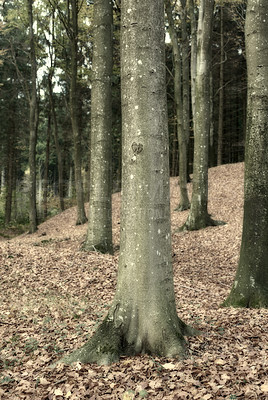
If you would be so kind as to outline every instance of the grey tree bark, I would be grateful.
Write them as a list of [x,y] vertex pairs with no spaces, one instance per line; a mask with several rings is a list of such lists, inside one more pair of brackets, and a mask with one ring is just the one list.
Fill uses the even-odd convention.
[[43,184],[44,184],[43,197],[43,202],[44,218],[47,218],[48,212],[48,187],[49,169],[49,165],[50,147],[51,127],[51,111],[49,108],[47,118],[47,132],[46,145],[45,160]]
[[177,317],[172,274],[169,187],[169,169],[165,70],[164,19],[164,0],[121,0],[121,69],[122,91],[123,145],[123,165],[120,254],[117,288],[113,302],[107,316],[90,341],[63,361],[70,363],[78,360],[82,362],[94,362],[105,364],[118,360],[119,356],[146,353],[172,357],[185,357],[186,353],[184,335],[192,331]]
[[[170,0],[165,0],[166,13],[168,18],[169,32],[172,44],[174,61],[174,93],[176,105],[177,132],[179,147],[179,175],[180,197],[180,202],[177,208],[180,211],[189,209],[190,205],[187,188],[187,163],[188,159],[187,154],[189,131],[187,132],[185,119],[184,97],[182,100],[182,66],[181,51],[178,36],[174,24],[174,22]],[[188,128],[189,126],[189,116],[188,118]],[[187,102],[187,96],[185,96],[186,100]]]
[[64,188],[63,173],[63,169],[62,152],[60,147],[58,129],[57,117],[56,114],[54,97],[53,92],[52,78],[53,76],[53,68],[49,71],[48,78],[48,84],[50,101],[50,105],[53,124],[53,130],[56,152],[57,156],[58,168],[58,180],[59,188],[60,210],[64,212]]
[[[53,91],[53,80],[55,65],[56,65],[55,56],[53,48],[49,42],[48,44],[49,55],[50,61],[50,67],[48,75],[48,83],[50,106],[53,125],[53,130],[56,152],[57,155],[58,171],[59,199],[60,201],[60,210],[64,212],[64,189],[63,168],[62,151],[60,145],[57,116],[56,113],[54,96]],[[52,40],[52,44],[55,40],[55,13],[53,9],[51,25],[52,24],[51,32]]]
[[112,234],[112,214],[111,210],[112,178],[112,103],[111,82],[113,62],[112,47],[112,39],[113,9],[111,0],[94,0],[93,33],[93,50],[92,73],[91,104],[90,176],[90,195],[87,236],[83,248],[90,251],[95,250],[105,253],[113,253]]
[[267,133],[268,125],[268,6],[267,0],[248,0],[245,30],[248,86],[247,107],[247,122],[245,163],[244,208],[243,233],[238,267],[232,289],[224,305],[238,307],[268,307],[268,137]]
[[81,148],[81,134],[78,121],[78,99],[77,76],[77,66],[78,44],[78,4],[77,0],[70,0],[71,10],[71,27],[69,35],[70,35],[71,57],[71,66],[70,89],[70,109],[74,146],[74,166],[75,184],[77,204],[77,216],[76,225],[84,224],[87,220],[84,204],[84,197],[82,179],[82,174],[81,167],[82,169]]
[[6,183],[6,188],[5,209],[5,224],[9,224],[11,222],[12,210],[13,192],[15,188],[15,148],[16,126],[16,97],[11,104],[12,106],[10,111],[10,115],[8,121],[9,127],[9,131],[7,139],[7,148]]
[[197,11],[196,7],[195,0],[187,0],[189,1],[188,5],[190,17],[191,25],[191,98],[192,110],[193,120],[194,122],[195,108],[195,90],[197,62],[196,58],[197,56],[197,22],[196,17]]
[[214,4],[214,0],[201,0],[199,7],[198,29],[197,36],[197,65],[196,78],[195,97],[194,130],[194,156],[193,179],[193,190],[190,211],[185,223],[179,230],[196,230],[220,223],[212,220],[208,213],[207,207],[208,199],[208,167],[210,124],[210,79],[211,57],[211,42]]
[[36,85],[37,77],[37,68],[35,50],[35,45],[33,25],[33,19],[32,0],[27,0],[27,6],[29,25],[30,52],[31,74],[31,91],[29,95],[30,114],[29,115],[29,129],[30,133],[29,146],[29,166],[30,170],[29,179],[29,223],[30,221],[29,233],[34,233],[37,229],[37,217],[36,194],[36,145],[37,139],[38,117],[38,108],[37,89]]
[[223,142],[223,122],[224,90],[223,85],[224,87],[224,41],[223,20],[223,16],[224,8],[222,4],[221,6],[220,17],[220,36],[221,34],[220,43],[220,77],[219,82],[220,86],[219,91],[219,104],[218,127],[218,134],[217,157],[217,165],[221,165],[222,164]]
[[[189,51],[189,37],[187,27],[188,22],[187,17],[188,9],[186,0],[180,0],[181,6],[181,32],[182,52],[182,84],[183,106],[183,118],[184,134],[184,138],[186,142],[186,166],[187,170],[186,172],[188,181],[188,149],[190,133],[190,74]],[[189,203],[188,208],[191,207]]]

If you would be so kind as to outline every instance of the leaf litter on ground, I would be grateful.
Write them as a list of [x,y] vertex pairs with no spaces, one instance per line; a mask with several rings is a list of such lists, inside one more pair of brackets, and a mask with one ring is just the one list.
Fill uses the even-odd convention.
[[[171,198],[174,274],[175,291],[179,316],[187,323],[202,331],[203,335],[187,338],[189,358],[182,361],[144,355],[132,357],[122,357],[119,363],[105,366],[75,364],[71,366],[59,364],[51,370],[51,364],[65,354],[82,345],[94,332],[106,313],[112,300],[115,289],[118,258],[118,249],[113,256],[79,250],[85,237],[87,226],[75,226],[75,208],[71,208],[43,223],[34,235],[23,234],[11,240],[0,241],[0,335],[1,343],[0,366],[0,399],[54,400],[109,399],[158,399],[175,400],[268,399],[268,343],[268,311],[264,309],[255,310],[226,308],[220,306],[228,294],[232,284],[239,257],[243,212],[243,163],[238,163],[209,169],[209,211],[214,219],[226,221],[226,225],[210,227],[200,231],[176,233],[177,228],[183,224],[187,217],[187,211],[179,212],[174,211],[179,202],[178,178],[171,178]],[[115,248],[119,248],[120,212],[120,192],[113,195],[113,231]],[[188,187],[191,194],[191,183]]]

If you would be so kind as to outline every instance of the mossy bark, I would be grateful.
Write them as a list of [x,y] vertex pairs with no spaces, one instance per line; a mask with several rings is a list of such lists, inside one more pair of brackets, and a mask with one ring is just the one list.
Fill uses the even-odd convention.
[[91,99],[91,114],[90,167],[90,195],[87,236],[82,248],[89,251],[96,250],[103,253],[113,253],[112,234],[112,203],[111,199],[112,187],[112,101],[111,83],[113,61],[112,58],[112,4],[110,0],[99,0],[94,2],[94,14],[93,25],[94,29],[93,42],[92,80]]
[[117,295],[108,314],[91,339],[80,348],[59,361],[69,364],[74,362],[89,363],[96,363],[101,365],[119,361],[121,355],[130,356],[141,354],[146,354],[178,358],[181,359],[186,358],[188,354],[184,336],[188,336],[198,334],[194,329],[188,326],[179,319],[175,313],[172,317],[168,311],[167,304],[161,307],[157,304],[158,311],[150,298],[146,305],[142,299],[142,308],[138,309],[138,304],[133,308],[135,303],[129,295],[124,304],[123,297],[120,296],[121,304],[117,303],[118,297]]
[[247,8],[246,29],[245,27],[248,80],[246,153],[245,158],[245,179],[243,231],[239,263],[234,283],[229,296],[223,305],[238,307],[268,307],[268,151],[268,62],[268,27],[267,23],[268,11],[268,3],[264,0],[259,1],[249,0]]
[[173,283],[170,212],[169,181],[169,164],[166,95],[164,27],[164,0],[150,1],[122,0],[121,31],[121,61],[123,140],[123,160],[120,253],[116,294],[107,316],[88,343],[68,357],[64,358],[64,362],[78,361],[105,364],[118,360],[121,355],[132,355],[142,353],[156,354],[162,356],[184,358],[187,354],[184,335],[193,333],[192,329],[184,324],[177,316]]

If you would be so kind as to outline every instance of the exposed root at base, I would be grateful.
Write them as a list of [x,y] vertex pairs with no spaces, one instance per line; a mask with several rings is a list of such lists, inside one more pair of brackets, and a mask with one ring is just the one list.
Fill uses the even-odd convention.
[[187,219],[184,225],[183,225],[174,232],[192,231],[197,230],[204,229],[209,226],[219,226],[227,224],[223,221],[217,220],[213,220],[208,214],[207,218],[203,219],[199,219],[191,220]]
[[181,332],[173,332],[170,336],[168,335],[160,340],[155,346],[155,349],[145,340],[141,348],[137,349],[135,343],[128,343],[126,336],[121,326],[116,327],[113,321],[109,320],[106,316],[106,318],[89,341],[83,346],[69,355],[61,359],[59,363],[71,364],[75,362],[88,363],[96,363],[99,365],[107,365],[119,361],[120,357],[124,355],[128,356],[132,356],[143,353],[153,355],[183,359],[187,358],[188,352],[187,353],[186,343],[182,335],[195,335],[200,333],[190,327],[178,318],[179,322],[179,327]]

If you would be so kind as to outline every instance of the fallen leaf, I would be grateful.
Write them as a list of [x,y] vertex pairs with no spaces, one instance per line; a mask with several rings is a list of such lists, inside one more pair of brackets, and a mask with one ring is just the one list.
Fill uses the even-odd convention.
[[57,396],[63,396],[63,393],[61,389],[55,389],[54,394]]
[[176,367],[175,364],[171,363],[166,363],[162,365],[163,368],[168,370],[172,370]]
[[42,378],[41,376],[39,383],[41,385],[45,385],[43,386],[48,385],[51,383],[45,378]]
[[216,359],[215,362],[215,364],[219,365],[223,365],[226,364],[226,360],[225,362],[224,360],[220,358],[221,359]]
[[261,385],[260,389],[264,392],[268,392],[268,383],[264,383],[266,384]]

